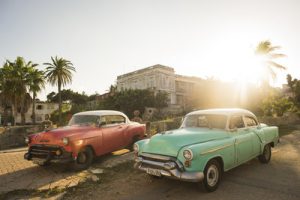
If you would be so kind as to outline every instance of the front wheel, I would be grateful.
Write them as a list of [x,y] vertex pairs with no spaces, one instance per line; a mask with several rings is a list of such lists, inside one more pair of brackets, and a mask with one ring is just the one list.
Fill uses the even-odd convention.
[[92,149],[87,147],[88,148],[85,148],[78,153],[77,158],[72,164],[72,168],[77,171],[87,169],[92,163],[94,156]]
[[271,158],[271,148],[270,144],[266,144],[265,146],[262,154],[258,156],[258,158],[260,162],[265,164],[269,163],[269,162]]
[[220,164],[217,160],[213,159],[214,160],[210,160],[207,164],[204,171],[204,179],[203,181],[204,187],[207,192],[211,192],[215,191],[218,187],[219,183],[221,179],[222,172],[221,169]]

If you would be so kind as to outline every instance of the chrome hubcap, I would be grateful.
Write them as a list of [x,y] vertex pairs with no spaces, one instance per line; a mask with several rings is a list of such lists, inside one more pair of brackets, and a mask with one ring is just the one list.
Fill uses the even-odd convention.
[[212,187],[215,186],[218,181],[219,177],[219,172],[217,167],[218,166],[212,165],[208,168],[207,173],[207,184]]

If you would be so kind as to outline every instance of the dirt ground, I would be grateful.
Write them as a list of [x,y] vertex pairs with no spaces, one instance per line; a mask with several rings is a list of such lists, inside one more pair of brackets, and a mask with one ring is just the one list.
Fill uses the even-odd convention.
[[265,199],[280,200],[300,200],[300,132],[297,131],[292,134],[282,137],[281,142],[272,152],[272,161],[268,164],[262,164],[256,159],[253,160],[225,173],[222,181],[217,191],[210,193],[206,193],[199,184],[176,181],[165,178],[158,179],[154,179],[145,174],[133,169],[133,163],[131,161],[108,170],[100,176],[100,181],[96,183],[88,182],[69,190],[66,194],[63,199],[71,200],[92,199],[110,200],[117,199],[127,200],[168,199],[176,199],[180,200],[187,199],[204,199],[208,200],[213,199],[236,200],[234,199],[253,200],[261,200]]

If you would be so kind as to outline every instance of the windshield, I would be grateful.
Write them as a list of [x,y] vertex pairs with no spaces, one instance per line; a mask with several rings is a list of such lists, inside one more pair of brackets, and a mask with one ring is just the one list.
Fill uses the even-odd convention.
[[69,126],[78,125],[80,125],[95,126],[99,125],[100,117],[95,115],[77,115],[73,116],[69,122]]
[[223,115],[205,114],[207,115],[199,114],[197,115],[189,115],[186,117],[185,118],[181,127],[185,128],[188,127],[211,128],[224,129],[226,128],[227,116]]

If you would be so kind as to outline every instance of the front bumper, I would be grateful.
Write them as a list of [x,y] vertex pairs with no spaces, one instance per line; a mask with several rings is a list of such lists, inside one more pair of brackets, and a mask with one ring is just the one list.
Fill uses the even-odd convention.
[[[24,154],[24,159],[28,160],[32,160],[33,162],[40,163],[52,162],[55,163],[65,163],[74,161],[73,157],[72,156],[72,152],[69,152],[65,151],[65,149],[59,146],[49,145],[32,145],[31,147],[30,145],[28,152]],[[58,156],[57,152],[60,152]]]
[[138,169],[147,173],[151,172],[153,169],[154,171],[159,174],[154,174],[157,176],[163,176],[167,177],[184,181],[193,182],[199,182],[203,180],[205,175],[201,172],[190,172],[184,171],[184,168],[180,162],[176,160],[169,157],[157,155],[146,154],[142,154],[142,156],[138,156],[135,160],[135,165],[133,166],[137,169]]

